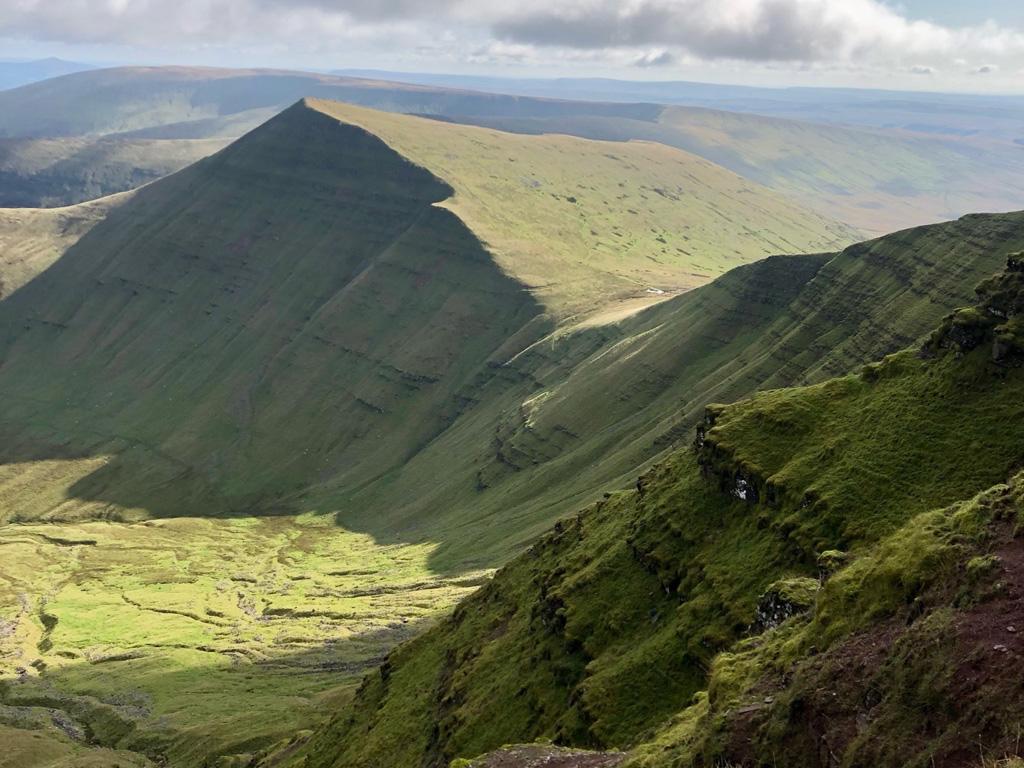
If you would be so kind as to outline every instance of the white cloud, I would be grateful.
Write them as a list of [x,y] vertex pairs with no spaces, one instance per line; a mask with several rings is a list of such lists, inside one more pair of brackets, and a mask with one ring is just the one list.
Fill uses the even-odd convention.
[[676,62],[676,56],[667,50],[655,50],[644,53],[634,60],[634,65],[641,68],[660,67],[670,66]]
[[354,50],[352,43],[405,54],[431,50],[439,60],[487,63],[573,62],[602,59],[612,67],[657,67],[667,71],[686,62],[744,62],[764,68],[784,67],[794,71],[857,70],[922,75],[954,72],[988,74],[1018,71],[1024,64],[1024,33],[989,22],[956,28],[914,19],[881,0],[519,0],[511,4],[505,0],[0,0],[0,37],[77,44],[128,45],[147,50],[158,48],[251,46],[300,52]]

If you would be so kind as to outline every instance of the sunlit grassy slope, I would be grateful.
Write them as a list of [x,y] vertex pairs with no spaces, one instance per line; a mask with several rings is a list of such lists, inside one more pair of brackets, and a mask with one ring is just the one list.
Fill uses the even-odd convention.
[[1024,207],[1024,156],[1009,145],[979,145],[950,138],[930,138],[893,131],[858,129],[699,108],[665,107],[655,119],[640,120],[627,116],[575,115],[552,117],[467,117],[470,121],[518,131],[567,133],[599,139],[656,141],[689,151],[870,234],[881,234],[910,226],[955,218],[970,212],[1012,210]]
[[36,276],[52,264],[110,211],[128,199],[129,194],[120,194],[97,201],[63,208],[44,210],[0,208],[0,299],[4,298]]
[[1024,265],[1016,261],[1011,272],[985,285],[980,306],[948,318],[924,348],[899,353],[851,375],[810,387],[769,391],[736,405],[711,407],[695,443],[644,474],[632,490],[613,495],[563,521],[434,629],[395,651],[378,673],[368,675],[353,703],[302,747],[302,766],[439,766],[507,744],[543,738],[573,746],[636,748],[628,764],[648,766],[739,765],[960,765],[1017,754],[1021,692],[1011,681],[1022,666],[1017,630],[1024,575],[1019,523],[1024,402]]
[[[641,467],[680,441],[687,443],[707,401],[732,401],[758,389],[813,382],[844,373],[880,355],[903,348],[927,332],[949,308],[972,301],[972,286],[1001,265],[1006,251],[1024,248],[1024,214],[968,217],[957,222],[911,230],[852,247],[836,255],[773,258],[735,270],[715,282],[617,324],[551,336],[513,358],[503,377],[481,391],[482,407],[448,429],[384,484],[335,491],[330,481],[313,493],[323,507],[340,508],[347,523],[372,530],[382,537],[429,536],[445,542],[433,559],[438,567],[491,562],[512,540],[525,544],[546,529],[552,516],[589,502],[610,487],[631,483]],[[387,521],[361,510],[389,509]]]
[[632,296],[651,289],[675,293],[696,286],[738,265],[770,254],[824,251],[854,238],[850,229],[813,214],[698,157],[654,143],[604,143],[563,136],[522,136],[414,117],[371,111],[334,102],[310,101],[311,107],[379,136],[403,156],[428,169],[452,186],[455,195],[444,203],[482,239],[503,270],[531,288],[548,310],[559,317],[605,305],[609,296]]
[[44,764],[34,750],[87,750],[89,740],[139,754],[162,755],[176,765],[199,765],[214,755],[245,753],[285,738],[314,723],[391,645],[414,634],[428,619],[479,583],[472,573],[450,581],[431,576],[425,566],[429,545],[382,547],[321,517],[208,520],[188,518],[138,524],[10,525],[0,529],[4,567],[0,579],[0,672],[3,676],[0,722],[23,727],[5,742],[5,758],[22,767]]

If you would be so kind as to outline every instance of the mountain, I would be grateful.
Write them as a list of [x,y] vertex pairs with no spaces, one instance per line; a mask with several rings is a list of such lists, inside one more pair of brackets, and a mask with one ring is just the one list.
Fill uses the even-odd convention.
[[93,69],[93,65],[76,62],[67,61],[52,57],[33,61],[0,61],[0,90],[15,88],[35,82],[64,75]]
[[376,82],[302,72],[176,67],[123,67],[76,73],[0,93],[0,181],[4,182],[0,205],[64,205],[127,189],[182,168],[248,132],[305,96],[327,98],[400,112],[448,115],[467,112],[489,115],[544,116],[579,112],[642,117],[658,111],[651,105],[587,105]]
[[[207,514],[292,508],[291,495],[329,479],[353,488],[375,483],[428,445],[475,402],[476,391],[501,374],[502,364],[561,323],[664,298],[776,249],[819,250],[849,238],[848,231],[699,159],[655,145],[610,145],[576,139],[525,137],[308,101],[294,107],[216,156],[138,192],[75,244],[57,263],[0,305],[3,389],[11,404],[2,421],[7,461],[56,449],[75,456],[112,453],[118,458],[71,489],[73,497],[161,515],[200,499]],[[64,371],[40,389],[37,372],[44,363]],[[185,420],[168,402],[193,403],[192,416]],[[278,403],[281,391],[291,392],[292,404]],[[503,178],[493,178],[498,164],[509,166]]]
[[[273,765],[333,766],[440,766],[512,743],[535,741],[595,749],[626,748],[628,753],[557,755],[547,746],[532,747],[538,764],[653,766],[730,765],[976,765],[1020,755],[1016,729],[1022,694],[1011,682],[1021,670],[1021,545],[1018,522],[1024,500],[1020,424],[1024,387],[1024,261],[1011,253],[1005,271],[979,285],[977,306],[950,314],[923,344],[818,385],[769,391],[730,406],[710,405],[692,443],[641,475],[633,490],[613,494],[562,521],[436,627],[394,651],[329,724],[311,737],[292,740]],[[508,751],[462,765],[534,765]]]
[[[848,230],[698,157],[642,142],[610,143],[560,136],[527,136],[310,100],[302,102],[208,159],[121,198],[86,231],[34,226],[56,262],[0,301],[0,490],[5,579],[0,583],[0,732],[15,763],[32,766],[59,754],[105,766],[113,759],[180,766],[250,764],[274,744],[317,728],[311,747],[336,750],[336,726],[318,728],[353,697],[358,680],[399,643],[420,635],[561,517],[628,483],[689,441],[708,401],[746,397],[760,389],[821,381],[919,339],[1024,241],[1020,215],[976,216],[833,251]],[[57,211],[7,211],[10,222],[59,221]],[[782,243],[817,255],[760,257]],[[684,293],[650,293],[673,274]],[[410,698],[410,729],[421,716]]]
[[[188,163],[204,151],[211,152],[303,97],[327,98],[390,111],[420,114],[521,133],[558,133],[611,141],[654,141],[691,152],[870,236],[917,225],[952,219],[970,212],[1012,210],[1024,207],[1024,155],[1013,142],[908,131],[885,124],[855,128],[798,120],[756,115],[735,106],[736,111],[636,103],[540,98],[297,72],[157,67],[98,70],[56,79],[0,94],[0,136],[4,136],[7,205],[73,204],[98,193],[122,190]],[[938,97],[928,108],[937,116],[968,111],[979,117],[989,112]],[[562,95],[582,99],[589,91],[563,90]]]
[[[581,107],[573,101],[538,99],[340,77],[307,72],[186,67],[120,67],[67,75],[0,94],[0,136],[38,138],[90,136],[159,130],[162,138],[175,126],[202,125],[202,137],[220,135],[220,119],[250,120],[236,136],[304,97],[330,99],[399,112],[448,115],[464,113],[497,116],[553,116],[578,113]],[[591,104],[584,108],[587,113],[637,117],[656,114],[658,107],[648,104]]]

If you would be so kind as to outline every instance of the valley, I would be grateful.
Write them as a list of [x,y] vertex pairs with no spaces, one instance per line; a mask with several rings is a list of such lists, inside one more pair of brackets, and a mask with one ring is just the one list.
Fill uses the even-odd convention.
[[[237,754],[284,739],[316,723],[350,693],[361,676],[381,661],[384,653],[472,591],[486,574],[463,573],[456,578],[437,577],[426,565],[431,545],[378,546],[369,537],[339,528],[327,517],[309,515],[300,517],[211,519],[187,518],[131,524],[109,523],[7,525],[0,532],[4,568],[0,593],[2,668],[10,678],[4,685],[0,720],[6,728],[4,760],[10,765],[33,765],[51,750],[77,751],[101,761],[96,744],[113,746],[140,762],[171,760],[174,764],[200,765],[212,755]],[[235,702],[245,699],[245,712],[235,712]]]

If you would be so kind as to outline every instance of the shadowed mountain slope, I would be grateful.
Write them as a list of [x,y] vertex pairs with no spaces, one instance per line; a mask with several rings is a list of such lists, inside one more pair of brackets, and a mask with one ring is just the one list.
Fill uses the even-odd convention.
[[[780,205],[810,238],[830,238],[830,224],[693,157],[638,145],[623,148],[635,175],[613,175],[621,159],[599,165],[607,146],[573,139],[574,151],[559,169],[540,167],[564,148],[547,140],[320,105],[358,118],[425,166],[435,157],[416,154],[402,142],[426,126],[457,158],[434,174],[407,159],[375,135],[302,103],[208,160],[141,190],[74,245],[55,265],[0,305],[0,386],[8,404],[0,421],[4,460],[10,464],[59,457],[82,461],[82,476],[63,489],[71,498],[22,490],[12,508],[20,518],[286,512],[297,510],[310,486],[328,482],[347,491],[381,484],[480,403],[480,391],[506,376],[504,363],[553,328],[549,317],[612,303],[665,247],[645,232],[656,221],[670,238],[708,211],[704,201],[658,196],[635,217],[644,224],[631,231],[624,216],[619,224],[622,237],[641,242],[625,259],[587,263],[594,235],[568,239],[564,249],[539,258],[536,244],[549,230],[530,228],[535,212],[542,227],[557,227],[557,219],[539,213],[555,193],[576,189],[571,164],[592,169],[591,195],[636,195],[671,162],[693,167],[720,214],[732,199],[737,222],[741,209]],[[774,244],[737,223],[731,236],[720,226],[719,234],[749,261]],[[510,180],[488,180],[504,141],[501,163],[522,162]],[[581,229],[574,202],[557,201],[566,210],[564,227]],[[522,173],[539,173],[547,187],[521,183]],[[661,269],[692,272],[679,255]],[[496,261],[479,238],[502,242]],[[590,273],[600,276],[581,294],[576,287]],[[717,272],[740,257],[724,256]],[[489,427],[473,438],[486,444]]]
[[[540,312],[528,293],[498,271],[475,237],[449,212],[432,205],[450,195],[450,189],[361,130],[300,106],[217,156],[139,193],[76,244],[55,266],[0,305],[3,321],[4,452],[8,461],[49,454],[113,456],[111,462],[71,489],[73,494],[160,514],[178,514],[197,505],[202,513],[289,509],[284,497],[319,476],[379,475],[427,442],[465,407],[459,388],[487,372],[486,360]],[[56,374],[41,382],[40,364]]]
[[303,766],[440,766],[511,743],[547,739],[566,746],[634,748],[626,766],[744,765],[964,766],[1021,754],[1015,728],[1021,705],[1020,690],[1005,682],[1020,669],[1021,565],[1020,515],[1024,376],[1024,264],[1013,256],[1005,273],[981,284],[979,306],[950,315],[922,348],[898,353],[853,374],[810,387],[773,390],[730,406],[710,406],[692,449],[679,451],[641,476],[634,490],[612,495],[556,526],[433,630],[394,651],[378,672],[368,676],[354,702],[299,750]]

